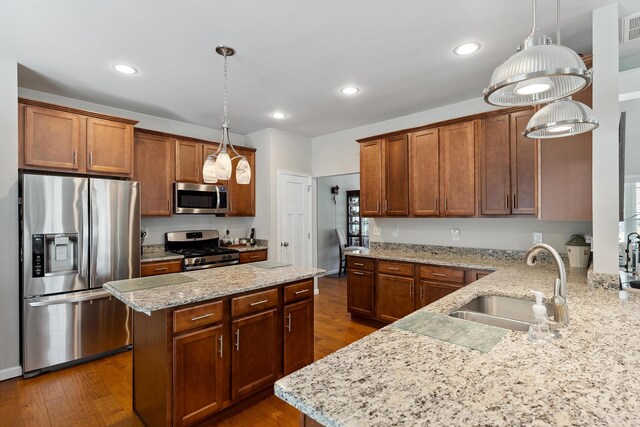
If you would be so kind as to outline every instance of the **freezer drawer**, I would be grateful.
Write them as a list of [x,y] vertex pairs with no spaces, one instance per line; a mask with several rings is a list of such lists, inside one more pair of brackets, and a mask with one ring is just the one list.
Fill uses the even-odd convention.
[[100,289],[46,297],[23,299],[23,369],[27,377],[30,372],[64,363],[97,355],[124,347],[131,343],[132,317],[129,308],[106,291]]

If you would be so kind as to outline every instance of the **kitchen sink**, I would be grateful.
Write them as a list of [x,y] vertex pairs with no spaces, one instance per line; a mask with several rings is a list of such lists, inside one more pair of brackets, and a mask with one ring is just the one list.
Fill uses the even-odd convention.
[[[528,331],[532,313],[532,307],[534,301],[510,297],[491,295],[486,295],[477,297],[455,311],[450,316],[484,324],[517,331]],[[554,311],[552,304],[545,304],[548,315],[552,315]]]

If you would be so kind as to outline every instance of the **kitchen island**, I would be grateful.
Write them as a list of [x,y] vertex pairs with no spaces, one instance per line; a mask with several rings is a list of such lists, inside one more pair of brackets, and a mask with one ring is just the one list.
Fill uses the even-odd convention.
[[313,362],[313,278],[323,270],[280,265],[266,262],[112,282],[104,285],[105,289],[133,309],[133,409],[147,426],[187,425],[205,420],[213,422],[230,411],[250,404],[273,393],[273,383],[279,378]]
[[416,316],[450,314],[479,295],[499,295],[532,299],[530,289],[543,290],[548,298],[552,295],[556,270],[554,265],[526,266],[522,260],[475,255],[382,250],[372,250],[354,255],[377,259],[494,270],[491,274],[344,348],[276,382],[276,395],[324,426],[354,426],[435,425],[458,426],[481,425],[501,426],[522,425],[640,425],[640,416],[637,411],[640,395],[640,360],[634,355],[640,347],[640,295],[632,294],[632,301],[619,303],[617,290],[588,287],[586,270],[568,270],[568,301],[571,323],[561,330],[562,337],[542,345],[529,343],[526,332],[508,331],[490,351],[482,352],[418,333],[399,326],[401,322]]

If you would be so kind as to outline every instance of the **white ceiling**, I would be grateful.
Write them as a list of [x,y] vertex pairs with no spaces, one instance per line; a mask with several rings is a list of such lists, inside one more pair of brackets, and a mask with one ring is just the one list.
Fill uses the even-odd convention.
[[[480,96],[494,68],[512,53],[531,28],[530,0],[321,0],[191,0],[187,1],[115,0],[0,0],[0,56],[20,62],[19,86],[162,117],[218,128],[222,109],[222,58],[213,52],[216,45],[227,44],[238,50],[229,61],[230,96],[229,101],[231,129],[243,135],[269,126],[308,136],[316,136],[396,117]],[[591,53],[591,11],[614,0],[563,0],[562,5],[562,43],[579,52]],[[555,0],[539,0],[538,22],[543,31],[555,39]],[[482,42],[482,50],[469,57],[456,57],[451,50],[458,44],[471,40]],[[133,64],[140,72],[133,76],[120,75],[110,68],[115,63]],[[362,92],[350,99],[338,93],[340,88],[350,83],[359,86]],[[279,122],[268,115],[278,109],[290,116]],[[630,5],[638,0],[624,0],[619,3]]]

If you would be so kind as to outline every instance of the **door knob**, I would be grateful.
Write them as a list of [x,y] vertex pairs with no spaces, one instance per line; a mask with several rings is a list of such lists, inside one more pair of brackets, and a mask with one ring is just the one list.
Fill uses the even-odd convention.
[[289,245],[289,243],[288,242],[284,242],[280,244],[283,245],[281,246],[288,247]]

